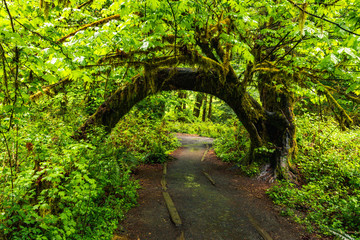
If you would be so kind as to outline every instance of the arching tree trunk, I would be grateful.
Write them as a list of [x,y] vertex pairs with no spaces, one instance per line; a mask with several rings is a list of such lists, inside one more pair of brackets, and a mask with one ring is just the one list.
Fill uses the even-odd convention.
[[[276,176],[285,177],[289,176],[288,171],[289,168],[288,161],[289,152],[294,145],[293,143],[295,131],[292,118],[292,108],[286,108],[292,104],[287,95],[282,94],[270,95],[269,101],[266,98],[268,86],[264,85],[261,89],[263,90],[261,94],[264,107],[248,94],[243,92],[241,88],[236,85],[235,81],[223,83],[219,80],[219,74],[209,71],[205,72],[192,69],[183,68],[173,69],[168,68],[166,69],[160,69],[151,75],[151,79],[139,75],[133,78],[132,82],[127,84],[119,89],[100,106],[95,114],[90,117],[80,128],[74,137],[78,139],[85,139],[88,131],[95,125],[104,125],[109,132],[123,116],[138,102],[149,95],[153,94],[160,91],[179,90],[188,90],[197,91],[213,95],[223,100],[233,109],[237,116],[249,133],[251,142],[249,152],[246,158],[247,163],[262,160],[269,161],[275,170],[274,172]],[[276,109],[266,105],[274,98],[283,97]],[[262,151],[260,150],[266,147],[269,151]],[[270,155],[269,152],[273,151]]]

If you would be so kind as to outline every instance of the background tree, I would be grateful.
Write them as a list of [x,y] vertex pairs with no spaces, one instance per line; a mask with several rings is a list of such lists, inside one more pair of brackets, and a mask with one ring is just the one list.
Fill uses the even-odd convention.
[[195,101],[195,104],[193,112],[194,115],[197,119],[200,115],[200,112],[202,104],[203,104],[203,100],[204,96],[203,93],[199,92],[200,93],[197,93]]

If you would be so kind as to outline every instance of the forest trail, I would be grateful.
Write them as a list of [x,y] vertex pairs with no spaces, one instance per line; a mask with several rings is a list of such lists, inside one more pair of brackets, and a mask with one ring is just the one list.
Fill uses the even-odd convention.
[[130,211],[113,239],[170,240],[180,239],[193,240],[219,240],[223,239],[230,240],[259,240],[282,239],[286,240],[307,239],[314,239],[306,234],[304,230],[299,226],[282,217],[274,210],[274,206],[265,194],[265,190],[270,186],[266,183],[238,175],[233,171],[229,169],[230,165],[222,162],[216,157],[213,150],[208,151],[213,139],[178,134],[183,146],[172,154],[176,159],[168,164],[166,175],[167,190],[175,205],[181,220],[181,225],[177,226],[171,221],[162,193],[164,190],[161,185],[161,180],[164,175],[161,166],[141,166],[137,176],[142,187],[139,192],[139,206]]

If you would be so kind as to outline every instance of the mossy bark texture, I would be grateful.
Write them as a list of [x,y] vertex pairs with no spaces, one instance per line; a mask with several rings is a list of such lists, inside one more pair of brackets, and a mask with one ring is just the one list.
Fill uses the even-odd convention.
[[259,84],[258,88],[260,93],[260,99],[263,107],[266,113],[266,117],[264,122],[265,126],[265,130],[262,137],[266,142],[272,144],[269,148],[274,150],[270,156],[272,166],[275,170],[275,174],[286,178],[288,176],[291,158],[295,155],[297,145],[295,136],[296,130],[294,122],[294,116],[293,112],[294,98],[293,93],[289,91],[284,87],[279,88],[279,86],[283,86],[281,80],[287,77],[276,73],[277,74],[259,74]]

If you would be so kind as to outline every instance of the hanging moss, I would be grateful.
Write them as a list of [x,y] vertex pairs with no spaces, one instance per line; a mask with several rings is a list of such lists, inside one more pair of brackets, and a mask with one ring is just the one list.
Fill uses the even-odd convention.
[[307,15],[306,12],[305,12],[308,5],[308,3],[304,3],[303,5],[302,3],[302,10],[300,10],[299,19],[299,28],[302,35],[304,35],[304,27]]
[[353,122],[349,115],[347,113],[334,98],[329,91],[325,88],[324,91],[325,94],[330,103],[331,103],[340,111],[339,115],[341,116],[337,116],[337,119],[339,123],[342,128],[346,127],[348,128]]
[[330,92],[327,87],[322,84],[318,81],[316,80],[315,82],[321,86],[323,87],[323,91],[328,100],[331,105],[335,106],[335,108],[339,111],[339,115],[338,116],[334,110],[333,111],[334,113],[336,118],[340,125],[344,130],[345,126],[347,129],[353,122],[353,121],[349,115],[347,113],[335,99]]

